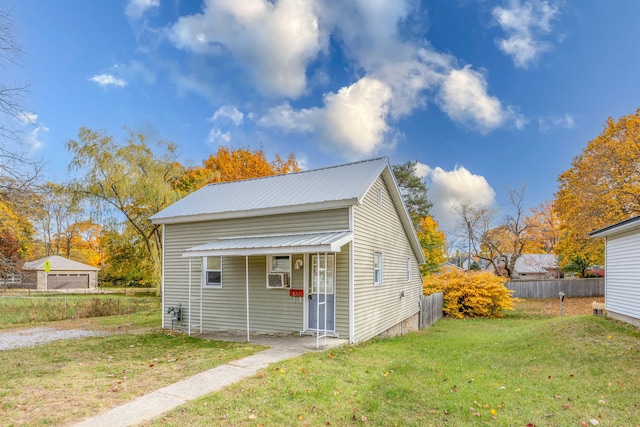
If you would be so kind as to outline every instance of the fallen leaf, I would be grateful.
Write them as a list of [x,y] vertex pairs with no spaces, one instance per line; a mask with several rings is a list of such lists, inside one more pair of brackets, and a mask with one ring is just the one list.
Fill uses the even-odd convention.
[[594,419],[591,419],[590,422],[592,425],[597,425],[599,424],[598,420]]

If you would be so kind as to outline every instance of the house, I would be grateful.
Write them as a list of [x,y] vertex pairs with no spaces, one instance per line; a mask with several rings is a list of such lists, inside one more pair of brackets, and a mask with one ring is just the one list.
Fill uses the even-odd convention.
[[[553,254],[522,254],[517,258],[511,278],[517,280],[535,280],[556,279],[562,277],[562,272],[557,263],[557,257]],[[503,268],[506,262],[504,257],[495,260],[495,265],[491,265],[486,269],[490,271],[495,271],[496,266],[499,268]]]
[[163,327],[180,327],[191,333],[205,331],[242,331],[248,338],[255,333],[295,333],[346,338],[353,344],[379,335],[401,333],[418,328],[419,306],[422,282],[419,267],[425,259],[387,158],[385,157],[343,165],[255,179],[207,185],[151,217],[150,221],[163,227],[163,270],[162,275]]
[[515,270],[512,278],[526,280],[539,280],[560,278],[562,274],[561,270],[557,263],[557,257],[553,254],[522,254],[516,261],[515,266]]
[[636,216],[590,233],[590,237],[595,238],[605,237],[605,309],[608,315],[617,319],[640,326],[640,283],[638,279],[640,275],[640,265],[637,261],[640,256],[640,216]]
[[23,287],[29,287],[39,290],[78,290],[97,289],[97,275],[99,268],[88,265],[59,256],[54,255],[23,264],[23,271],[21,281]]

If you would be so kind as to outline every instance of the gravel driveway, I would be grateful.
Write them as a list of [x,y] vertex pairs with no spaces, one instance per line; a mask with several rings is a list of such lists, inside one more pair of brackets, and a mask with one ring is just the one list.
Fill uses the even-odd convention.
[[34,328],[0,332],[0,351],[33,346],[58,340],[82,338],[94,336],[102,336],[109,335],[109,332],[99,331],[91,331],[79,329],[63,330],[47,327],[38,327]]

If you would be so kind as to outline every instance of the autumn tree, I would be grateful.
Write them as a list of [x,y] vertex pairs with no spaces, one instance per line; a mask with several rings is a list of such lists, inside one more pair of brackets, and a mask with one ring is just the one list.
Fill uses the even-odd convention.
[[423,276],[438,272],[442,263],[446,262],[446,239],[444,233],[440,230],[436,221],[430,216],[426,216],[421,220],[417,234],[419,240],[426,260],[425,264],[421,265],[420,269]]
[[531,236],[529,232],[531,225],[526,216],[523,202],[526,188],[517,189],[506,188],[510,206],[501,220],[494,226],[494,211],[486,206],[471,206],[463,204],[454,211],[458,214],[457,226],[468,239],[471,254],[485,260],[488,264],[493,266],[496,272],[508,278],[513,276],[517,259],[524,253],[526,248],[531,245]]
[[298,172],[300,168],[293,154],[289,155],[286,161],[276,153],[275,160],[268,161],[262,148],[258,150],[252,150],[248,148],[240,148],[234,149],[230,147],[220,146],[215,155],[211,155],[203,161],[202,165],[189,168],[184,175],[177,182],[176,187],[185,192],[191,192],[207,184],[241,180],[288,173]]
[[430,215],[430,210],[432,203],[428,200],[427,193],[428,190],[424,182],[416,173],[416,169],[417,161],[410,161],[399,165],[393,165],[392,169],[403,199],[412,220],[414,227],[418,230],[422,220]]
[[525,222],[527,226],[527,233],[529,237],[525,250],[526,253],[542,253],[553,254],[560,239],[560,221],[555,211],[551,202],[548,201],[541,204],[537,207],[531,209],[531,215],[525,218]]
[[571,168],[561,174],[558,179],[560,185],[554,201],[554,208],[560,220],[561,226],[561,236],[556,251],[558,253],[560,266],[564,268],[576,260],[590,264],[602,264],[604,260],[604,244],[602,239],[590,239],[587,233],[640,214],[640,125],[640,107],[636,112],[618,119],[608,118],[601,134],[589,142],[581,154],[573,159]]
[[114,218],[123,218],[125,227],[131,230],[152,268],[146,270],[152,276],[146,280],[154,284],[159,284],[161,268],[161,228],[151,223],[148,218],[178,199],[182,194],[175,188],[175,184],[185,171],[176,160],[176,145],[169,143],[158,143],[158,155],[147,144],[145,135],[129,131],[123,143],[114,142],[113,137],[104,132],[81,128],[78,140],[68,140],[67,147],[73,157],[69,169],[80,174],[70,184],[75,194],[89,199],[98,210],[106,210],[114,214]]

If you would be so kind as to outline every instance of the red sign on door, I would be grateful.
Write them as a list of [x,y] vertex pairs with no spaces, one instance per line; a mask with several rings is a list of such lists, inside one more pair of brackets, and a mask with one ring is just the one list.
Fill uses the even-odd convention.
[[290,296],[293,297],[303,297],[304,295],[304,289],[290,289]]

